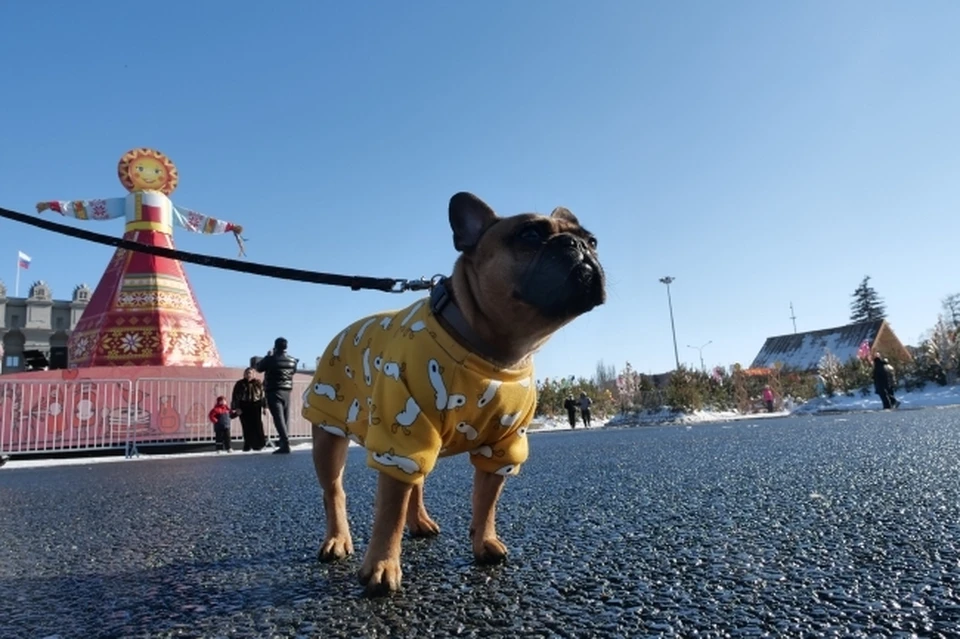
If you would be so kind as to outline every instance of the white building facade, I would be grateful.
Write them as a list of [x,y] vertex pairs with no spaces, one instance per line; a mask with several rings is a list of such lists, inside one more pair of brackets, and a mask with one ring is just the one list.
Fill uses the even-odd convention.
[[5,285],[0,281],[0,351],[0,373],[4,374],[29,370],[27,356],[38,352],[46,358],[50,369],[67,368],[67,342],[70,334],[79,321],[93,293],[85,284],[76,286],[70,300],[53,300],[51,289],[44,281],[40,280],[31,285],[27,298],[8,297]]

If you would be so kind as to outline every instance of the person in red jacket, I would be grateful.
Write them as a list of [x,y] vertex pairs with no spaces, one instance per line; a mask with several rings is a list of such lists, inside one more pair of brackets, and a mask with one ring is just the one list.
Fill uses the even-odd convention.
[[216,404],[209,414],[209,418],[214,426],[216,445],[216,450],[219,452],[222,448],[228,453],[232,452],[231,447],[231,437],[230,433],[231,419],[236,416],[236,412],[231,410],[226,401],[225,396],[218,396]]

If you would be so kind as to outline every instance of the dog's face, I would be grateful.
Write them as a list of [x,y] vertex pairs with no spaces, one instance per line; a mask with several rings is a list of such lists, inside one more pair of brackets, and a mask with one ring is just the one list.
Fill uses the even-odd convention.
[[477,307],[488,321],[499,326],[508,336],[546,336],[577,317],[604,303],[606,296],[605,275],[597,254],[597,240],[568,209],[558,208],[549,216],[528,213],[501,218],[483,201],[470,193],[458,193],[450,199],[449,214],[456,249],[462,253],[455,268],[462,269]]

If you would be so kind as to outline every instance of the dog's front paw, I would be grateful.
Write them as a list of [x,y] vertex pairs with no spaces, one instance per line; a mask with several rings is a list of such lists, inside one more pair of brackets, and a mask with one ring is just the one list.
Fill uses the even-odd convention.
[[360,583],[365,586],[365,595],[372,597],[382,596],[400,590],[402,578],[402,570],[398,559],[386,559],[364,564],[360,571],[359,576]]
[[347,535],[341,535],[326,538],[322,544],[318,552],[318,558],[321,562],[328,563],[341,560],[354,553],[351,536]]
[[498,564],[504,562],[508,554],[508,549],[496,536],[484,539],[475,539],[473,543],[473,550],[475,559],[478,564],[487,565]]

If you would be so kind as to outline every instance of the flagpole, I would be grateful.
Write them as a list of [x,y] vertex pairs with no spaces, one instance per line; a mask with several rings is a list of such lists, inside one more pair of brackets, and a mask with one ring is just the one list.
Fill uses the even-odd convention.
[[19,297],[19,292],[20,270],[21,272],[19,253],[18,254],[17,269],[16,273],[15,286],[15,297]]

